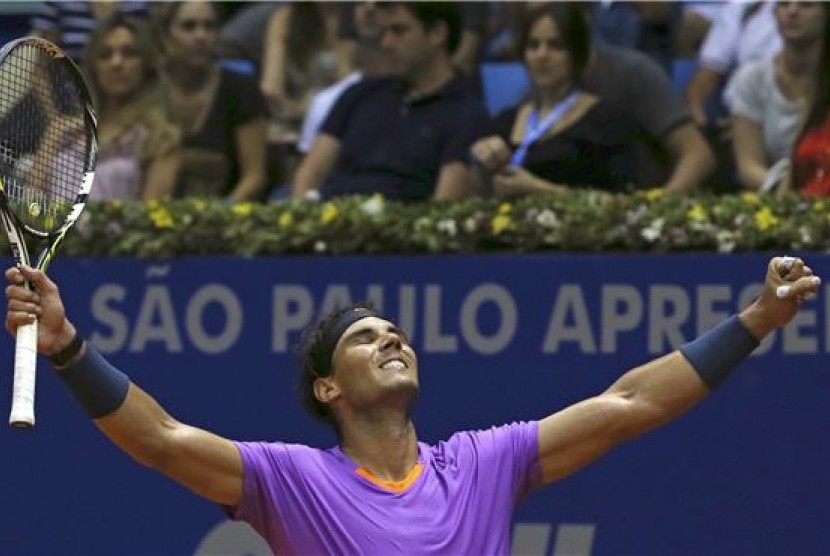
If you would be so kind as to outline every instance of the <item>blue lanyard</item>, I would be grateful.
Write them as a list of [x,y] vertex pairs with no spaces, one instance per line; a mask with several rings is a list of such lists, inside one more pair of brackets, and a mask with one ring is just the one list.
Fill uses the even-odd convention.
[[511,159],[512,166],[521,166],[526,158],[527,152],[530,146],[545,134],[571,107],[579,96],[579,91],[575,90],[564,99],[557,104],[540,124],[538,110],[534,108],[529,117],[523,140],[519,146],[514,152]]

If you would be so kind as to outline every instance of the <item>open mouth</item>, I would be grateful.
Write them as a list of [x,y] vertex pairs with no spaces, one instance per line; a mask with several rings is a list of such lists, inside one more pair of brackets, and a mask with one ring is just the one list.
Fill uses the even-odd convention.
[[398,357],[393,358],[389,359],[380,364],[380,368],[384,370],[404,370],[408,368],[408,365],[404,361],[404,360]]

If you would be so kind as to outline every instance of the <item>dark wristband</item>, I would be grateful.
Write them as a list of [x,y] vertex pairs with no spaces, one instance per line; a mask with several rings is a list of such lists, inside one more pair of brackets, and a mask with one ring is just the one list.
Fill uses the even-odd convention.
[[64,349],[57,353],[52,355],[50,358],[51,363],[56,367],[64,367],[72,361],[82,348],[84,341],[83,337],[77,332],[70,342]]
[[759,342],[742,323],[737,315],[733,315],[696,339],[682,345],[680,350],[710,390],[715,388],[746,358],[759,346]]
[[56,372],[90,417],[95,419],[108,415],[118,409],[127,397],[130,381],[128,377],[109,363],[93,346],[88,344],[82,356],[71,362],[66,368]]

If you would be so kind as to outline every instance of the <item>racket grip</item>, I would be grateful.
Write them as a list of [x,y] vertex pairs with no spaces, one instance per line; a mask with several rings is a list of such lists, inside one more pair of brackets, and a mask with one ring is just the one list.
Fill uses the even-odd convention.
[[14,373],[12,406],[9,419],[9,423],[12,427],[25,428],[33,427],[35,423],[34,408],[35,391],[38,323],[36,322],[19,326],[17,330],[16,341]]

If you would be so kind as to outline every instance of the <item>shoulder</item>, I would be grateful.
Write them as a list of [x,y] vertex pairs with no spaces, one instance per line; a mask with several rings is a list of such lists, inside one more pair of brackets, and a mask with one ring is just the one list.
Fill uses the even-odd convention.
[[323,459],[326,452],[322,450],[304,445],[278,442],[245,442],[235,441],[234,444],[239,451],[246,469],[256,468],[257,469],[284,470],[301,467],[312,466]]
[[527,450],[529,446],[536,448],[538,444],[538,421],[521,421],[486,429],[463,431],[453,434],[450,438],[435,445],[430,448],[434,458],[439,459],[448,457],[482,459],[503,452],[513,453],[517,450]]

